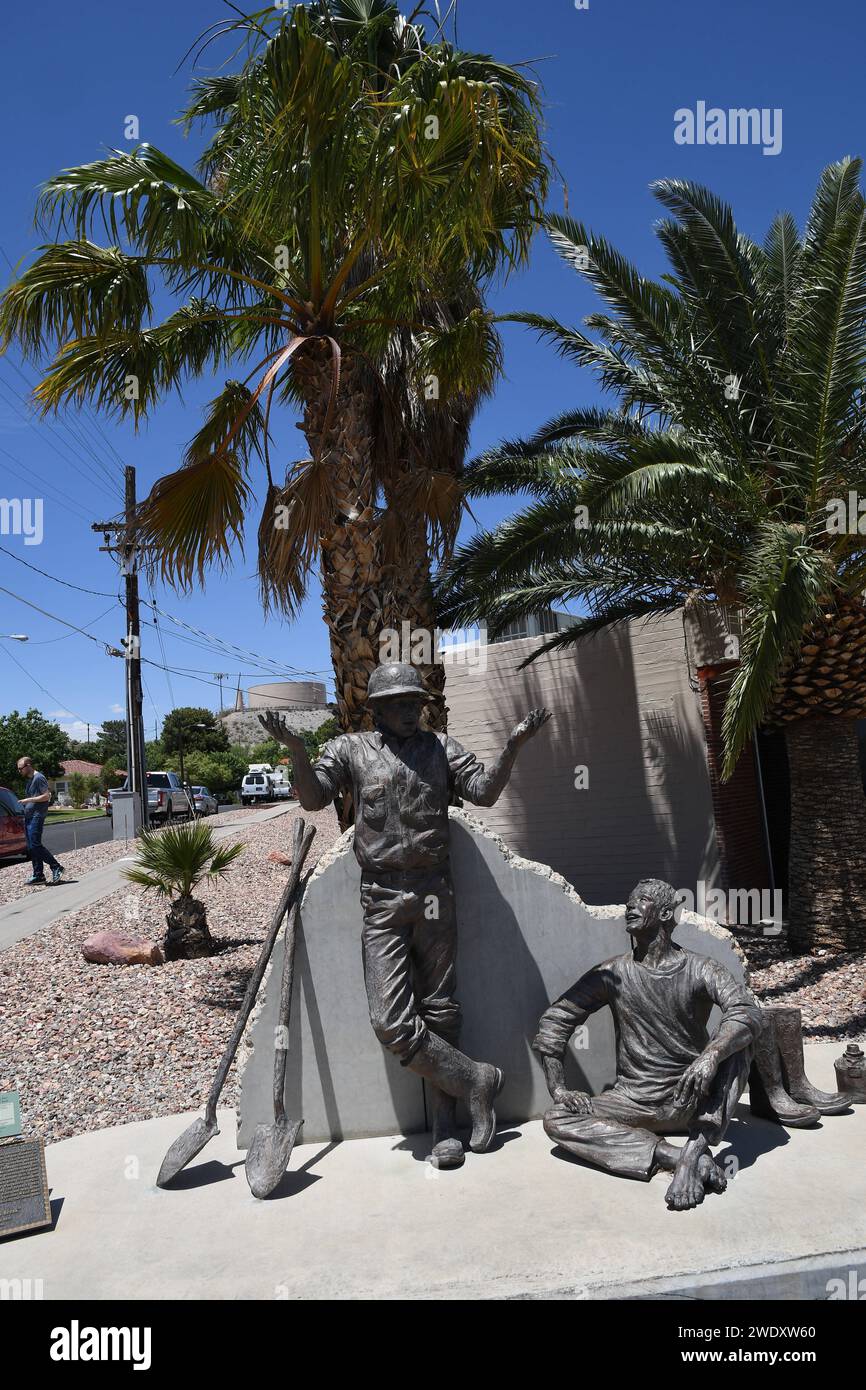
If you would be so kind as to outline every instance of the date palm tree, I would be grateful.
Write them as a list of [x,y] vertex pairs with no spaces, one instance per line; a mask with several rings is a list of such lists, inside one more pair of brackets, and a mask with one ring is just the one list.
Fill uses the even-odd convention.
[[777,215],[761,245],[737,229],[730,209],[705,189],[682,181],[661,181],[653,190],[669,214],[656,228],[672,268],[660,283],[645,278],[604,240],[568,217],[549,217],[546,229],[563,258],[587,277],[606,304],[586,321],[594,336],[534,314],[519,316],[568,357],[593,369],[618,401],[614,409],[571,409],[526,441],[507,443],[476,460],[466,472],[469,496],[529,494],[531,502],[492,533],[479,535],[456,554],[442,581],[442,605],[447,618],[464,623],[485,616],[494,632],[515,618],[556,601],[578,600],[585,613],[574,627],[547,641],[531,659],[627,618],[641,618],[697,602],[728,605],[742,622],[740,658],[729,685],[723,718],[727,776],[754,730],[766,724],[785,728],[791,778],[789,912],[792,940],[803,949],[815,943],[861,949],[866,941],[866,809],[859,770],[856,720],[866,714],[866,522],[858,520],[856,495],[866,497],[866,203],[859,188],[860,160],[846,159],[825,169],[802,234],[789,213]]
[[[428,558],[453,544],[461,505],[457,482],[472,412],[499,372],[499,340],[481,299],[481,285],[499,269],[524,261],[547,185],[535,84],[513,68],[459,49],[402,17],[390,0],[322,0],[287,12],[274,9],[221,26],[246,41],[248,52],[238,73],[198,80],[182,120],[216,125],[194,175],[149,144],[59,174],[43,189],[38,215],[59,236],[7,291],[0,308],[0,334],[36,358],[56,354],[36,393],[46,411],[86,401],[138,421],[188,378],[252,362],[245,380],[227,379],[178,469],[158,481],[140,512],[139,531],[165,581],[184,587],[228,559],[253,503],[252,467],[262,465],[264,498],[258,530],[259,572],[264,605],[295,615],[319,566],[341,724],[360,728],[367,680],[376,660],[378,632],[405,619],[432,627]],[[277,473],[270,467],[271,412],[274,401],[299,407],[309,455]],[[155,319],[154,290],[159,281],[177,302],[167,318]]]
[[239,843],[222,846],[216,845],[212,830],[201,822],[141,833],[136,864],[123,871],[126,879],[169,900],[164,951],[166,960],[199,958],[213,954],[214,947],[204,904],[193,895],[201,883],[223,877],[245,847]]

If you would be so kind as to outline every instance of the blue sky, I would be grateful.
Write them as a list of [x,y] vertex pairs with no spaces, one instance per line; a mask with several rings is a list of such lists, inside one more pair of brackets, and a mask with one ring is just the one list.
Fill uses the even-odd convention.
[[[659,210],[647,187],[656,177],[686,177],[704,182],[732,204],[742,229],[759,238],[777,209],[787,206],[801,222],[822,166],[866,147],[866,93],[862,77],[866,16],[862,0],[728,0],[705,6],[692,0],[589,0],[589,9],[577,10],[573,0],[460,0],[459,42],[510,62],[533,60],[544,88],[549,143],[567,188],[570,212],[603,234],[650,275],[663,271],[651,229]],[[146,6],[84,0],[80,4],[13,8],[5,18],[1,125],[4,195],[0,209],[0,275],[37,245],[31,217],[39,182],[65,166],[98,158],[109,147],[123,147],[125,117],[138,115],[141,137],[191,165],[199,146],[171,123],[191,78],[189,65],[176,71],[187,47],[205,27],[229,12],[216,0],[150,0]],[[44,497],[44,540],[28,546],[21,535],[0,535],[0,586],[116,645],[124,627],[110,596],[117,592],[116,568],[88,523],[117,513],[121,460],[136,465],[140,495],[175,464],[198,423],[201,404],[217,389],[211,379],[168,401],[141,431],[74,414],[47,427],[30,414],[24,400],[37,371],[12,354],[0,360],[0,497]],[[143,654],[154,661],[198,673],[199,680],[146,667],[147,736],[172,704],[220,705],[214,672],[252,683],[260,657],[290,668],[328,674],[330,657],[316,588],[293,626],[262,617],[250,559],[239,558],[230,576],[211,576],[205,591],[182,597],[158,587],[155,602],[166,612],[257,656],[220,655],[168,620],[162,620],[165,663],[154,628],[145,628]],[[123,667],[91,642],[0,592],[0,633],[28,633],[27,645],[0,640],[0,713],[35,705],[75,732],[122,713]],[[506,377],[475,423],[472,451],[531,430],[558,410],[598,399],[593,382],[517,326],[505,327]],[[490,302],[500,312],[529,309],[577,322],[596,306],[586,286],[538,239],[530,268],[494,289]],[[772,157],[756,146],[681,145],[674,141],[674,111],[706,106],[782,109],[782,148]],[[20,560],[98,593],[87,596],[24,568]],[[509,506],[492,502],[475,511],[485,525],[506,514]],[[563,207],[562,187],[554,189],[550,206]]]

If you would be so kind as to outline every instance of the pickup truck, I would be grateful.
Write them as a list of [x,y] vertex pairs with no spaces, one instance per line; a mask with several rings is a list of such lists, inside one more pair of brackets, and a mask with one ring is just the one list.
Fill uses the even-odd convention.
[[[167,823],[173,818],[191,815],[190,799],[177,774],[169,771],[147,772],[149,818],[152,824]],[[112,816],[112,791],[109,791],[106,807],[106,815]],[[118,790],[128,791],[128,778]]]

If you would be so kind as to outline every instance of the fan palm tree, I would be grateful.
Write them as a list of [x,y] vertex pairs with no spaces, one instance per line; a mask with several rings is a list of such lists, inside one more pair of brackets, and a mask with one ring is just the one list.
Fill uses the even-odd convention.
[[847,159],[824,170],[802,235],[789,213],[776,216],[761,246],[737,229],[730,209],[704,188],[676,180],[653,185],[668,215],[656,229],[673,269],[660,283],[646,279],[603,239],[568,217],[549,217],[546,230],[564,259],[587,276],[606,304],[586,321],[596,337],[534,314],[517,316],[577,363],[591,367],[618,400],[614,409],[577,408],[546,424],[532,439],[503,444],[467,468],[468,494],[529,494],[531,502],[492,533],[480,535],[458,551],[442,579],[441,601],[446,617],[462,623],[486,616],[493,633],[515,618],[556,601],[579,600],[585,616],[541,646],[531,659],[625,619],[641,618],[698,602],[735,609],[742,626],[740,657],[729,684],[723,716],[726,777],[758,726],[784,726],[791,774],[789,913],[792,938],[802,948],[818,942],[851,948],[866,943],[866,809],[859,770],[855,721],[866,713],[866,521],[858,522],[856,494],[866,497],[866,203],[859,188],[860,160]]
[[245,847],[239,843],[223,846],[216,845],[212,830],[201,822],[158,830],[144,833],[140,836],[137,863],[123,872],[125,878],[170,900],[164,948],[165,960],[199,958],[213,953],[214,948],[204,904],[193,895],[201,883],[223,877]]
[[[43,189],[38,216],[60,235],[7,291],[0,308],[0,334],[35,357],[56,354],[36,393],[45,411],[87,401],[138,421],[183,380],[239,363],[254,363],[245,380],[227,379],[178,469],[156,483],[138,518],[140,536],[166,582],[187,588],[213,564],[226,564],[253,502],[251,467],[261,462],[265,495],[258,532],[260,585],[265,606],[295,615],[319,566],[342,727],[361,728],[367,679],[376,661],[377,634],[406,618],[432,628],[428,551],[446,552],[456,533],[461,502],[457,481],[472,411],[498,375],[499,342],[478,288],[490,275],[525,258],[547,183],[535,84],[514,69],[459,49],[401,17],[390,0],[322,0],[290,11],[271,10],[221,26],[247,40],[248,52],[239,73],[197,81],[183,121],[217,123],[194,175],[148,144],[57,175]],[[269,459],[273,400],[299,406],[309,455],[275,476]],[[160,280],[179,304],[160,323],[154,319],[154,285]],[[107,235],[107,246],[93,240],[96,226]]]

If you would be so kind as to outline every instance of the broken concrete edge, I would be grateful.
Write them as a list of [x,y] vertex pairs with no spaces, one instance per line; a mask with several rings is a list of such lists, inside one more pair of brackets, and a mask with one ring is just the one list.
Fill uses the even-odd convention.
[[[556,886],[574,905],[599,921],[612,921],[624,918],[625,904],[594,906],[586,903],[572,885],[549,865],[523,857],[509,847],[499,834],[481,820],[456,807],[449,807],[449,817],[495,845],[505,860],[516,868],[531,872]],[[238,1049],[235,1064],[240,1079],[251,1059],[254,1049],[251,1038],[266,1001],[273,959],[272,954]],[[748,984],[748,968],[744,953],[732,933],[709,919],[693,912],[682,911],[677,924],[685,922],[727,944],[741,963],[744,979]],[[333,865],[353,850],[354,830],[351,826],[321,856],[305,881],[301,907],[309,887]],[[285,920],[274,945],[284,936],[286,925]]]

